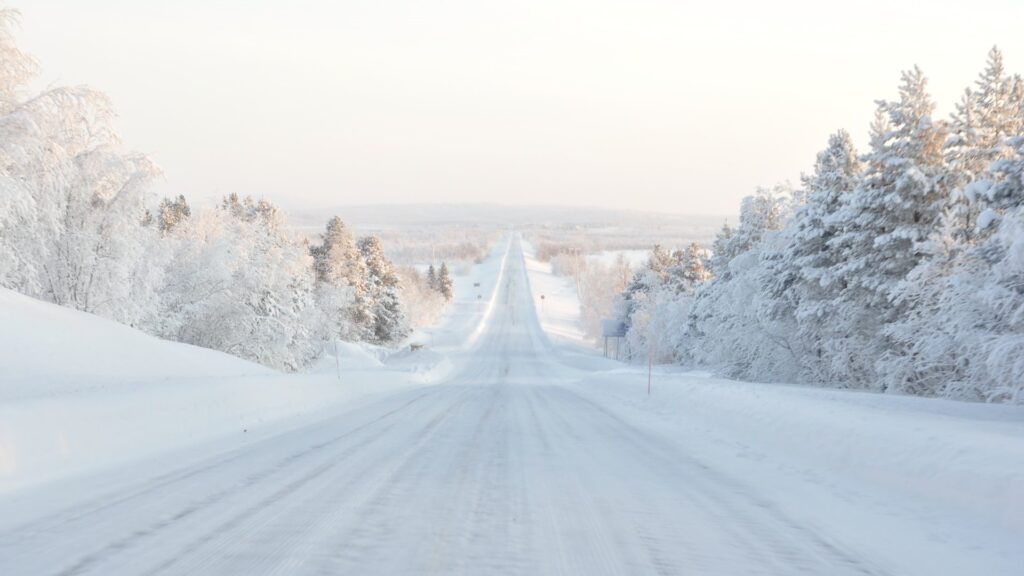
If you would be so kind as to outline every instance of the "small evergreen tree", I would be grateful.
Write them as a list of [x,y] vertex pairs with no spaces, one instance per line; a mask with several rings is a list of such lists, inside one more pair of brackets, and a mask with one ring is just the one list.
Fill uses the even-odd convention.
[[438,278],[437,271],[432,263],[428,266],[427,279],[427,283],[429,288],[436,291],[439,291],[438,282]]
[[734,230],[725,222],[722,227],[716,235],[711,248],[711,256],[709,260],[710,271],[713,277],[725,277],[728,273],[728,263],[733,255],[729,251],[730,242],[735,234]]
[[447,302],[453,298],[453,282],[448,268],[445,262],[442,262],[441,266],[435,281],[437,291],[440,292]]

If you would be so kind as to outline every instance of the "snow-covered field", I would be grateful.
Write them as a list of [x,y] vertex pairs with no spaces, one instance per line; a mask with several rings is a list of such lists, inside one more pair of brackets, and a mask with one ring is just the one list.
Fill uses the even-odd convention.
[[593,254],[587,255],[588,262],[609,265],[615,261],[621,256],[631,267],[637,267],[646,262],[650,255],[650,249],[644,249],[642,250],[606,250]]
[[[894,575],[1019,574],[1024,561],[1024,409],[730,381],[664,368],[656,369],[649,397],[645,370],[604,359],[573,338],[575,295],[564,279],[553,276],[512,241],[459,283],[459,300],[443,329],[416,334],[440,369],[412,383],[409,356],[348,358],[351,371],[376,393],[346,399],[331,395],[328,408],[277,421],[244,434],[236,429],[191,445],[185,438],[163,456],[144,454],[141,443],[130,450],[121,466],[97,446],[105,464],[51,483],[36,484],[56,461],[40,462],[17,490],[0,495],[0,574],[711,574],[889,574]],[[250,385],[303,399],[333,378],[328,364],[321,373],[298,378],[256,374],[243,378],[210,377],[238,395]],[[180,392],[192,398],[194,411],[164,416],[164,398],[156,394],[147,405],[158,429],[163,418],[188,428],[210,419],[198,411],[204,399],[233,395],[195,385]],[[100,372],[80,394],[99,403],[146,396],[103,386]],[[45,403],[79,406],[64,383]],[[259,369],[220,357],[217,370]],[[5,414],[18,413],[28,396],[4,402]],[[130,345],[158,357],[159,341]],[[187,381],[136,383],[158,391]],[[143,401],[125,400],[126,411],[143,409]],[[18,369],[31,379],[31,362]]]

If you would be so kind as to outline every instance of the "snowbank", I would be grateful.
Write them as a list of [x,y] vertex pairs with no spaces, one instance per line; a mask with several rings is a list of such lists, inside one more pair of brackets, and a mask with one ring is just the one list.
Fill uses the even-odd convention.
[[[983,563],[996,551],[1015,550],[1024,534],[1024,406],[993,405],[805,387],[733,381],[671,367],[655,367],[652,394],[647,396],[647,367],[613,363],[593,352],[564,348],[558,352],[568,374],[576,374],[571,388],[616,416],[675,438],[682,451],[714,470],[757,483],[760,490],[810,526],[828,526],[830,531],[864,543],[892,542],[893,550],[877,550],[878,555],[907,558],[905,547],[920,546],[919,561],[934,567],[934,573],[987,573]],[[574,292],[540,287],[553,285],[549,272],[534,264],[528,270],[535,292],[545,289],[548,310],[571,311],[579,306]],[[564,338],[572,313],[549,313],[543,325],[553,338]],[[949,542],[949,555],[928,554],[936,540]],[[881,528],[871,521],[881,513],[892,520]],[[878,530],[889,531],[879,539]]]
[[98,388],[130,388],[142,382],[152,382],[154,373],[166,380],[180,380],[194,378],[257,376],[273,374],[272,370],[226,354],[197,347],[160,340],[118,323],[89,314],[39,301],[6,289],[0,289],[0,359],[0,402],[60,394],[67,394]]
[[[891,541],[892,548],[875,551],[896,560],[913,556],[937,573],[998,573],[978,564],[1019,546],[1019,538],[1024,535],[1024,410],[1020,406],[994,405],[724,380],[700,373],[678,373],[656,368],[651,396],[646,395],[647,373],[637,367],[628,367],[584,377],[574,389],[618,416],[656,428],[676,439],[685,452],[712,469],[757,483],[759,490],[809,526],[822,526],[855,542]],[[948,542],[948,556],[929,553],[935,541]],[[884,527],[873,521],[880,516],[888,518]],[[921,555],[907,554],[908,547],[921,549]]]
[[544,330],[555,343],[568,344],[589,349],[594,348],[593,343],[588,340],[581,329],[580,321],[580,305],[573,279],[552,274],[552,264],[538,261],[534,247],[526,241],[522,241],[524,258],[537,315]]
[[101,318],[3,291],[0,299],[0,419],[0,491],[109,466],[223,436],[247,434],[264,424],[323,411],[360,397],[425,381],[409,368],[410,358],[397,367],[385,366],[371,346],[343,345],[339,361],[326,357],[320,369],[308,374],[288,375],[218,352],[153,338],[138,331]]
[[457,347],[482,319],[484,295],[489,300],[495,284],[486,280],[503,258],[505,242],[488,259],[465,276],[456,279],[454,305],[440,326],[418,336],[427,338],[427,348],[390,350],[363,344],[339,343],[307,374],[283,374],[220,352],[157,339],[115,322],[0,290],[0,436],[0,493],[50,480],[93,472],[199,444],[219,444],[226,449],[253,437],[350,410],[372,397],[443,380],[453,368],[443,346],[431,347],[429,340]]

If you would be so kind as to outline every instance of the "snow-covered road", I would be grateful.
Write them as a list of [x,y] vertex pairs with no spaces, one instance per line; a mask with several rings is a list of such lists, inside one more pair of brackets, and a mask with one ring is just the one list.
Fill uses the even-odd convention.
[[260,574],[809,574],[892,574],[891,567],[851,542],[793,518],[758,489],[757,478],[739,478],[690,455],[674,439],[608,409],[571,385],[581,374],[560,362],[538,325],[518,242],[513,243],[490,316],[475,345],[455,359],[460,371],[445,384],[401,390],[338,416],[255,441],[247,446],[154,472],[152,468],[124,469],[71,497],[33,493],[0,506],[0,575],[173,574],[255,575]]

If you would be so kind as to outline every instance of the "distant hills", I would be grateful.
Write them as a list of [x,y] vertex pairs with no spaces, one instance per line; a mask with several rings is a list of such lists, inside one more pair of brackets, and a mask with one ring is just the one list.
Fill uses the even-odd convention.
[[690,215],[585,207],[561,206],[525,206],[488,203],[470,204],[375,204],[293,209],[288,211],[291,221],[300,228],[322,226],[331,215],[338,215],[351,225],[363,229],[382,229],[415,225],[449,225],[537,227],[619,227],[648,229],[652,228],[685,228],[713,234],[727,220],[735,224],[735,215]]

